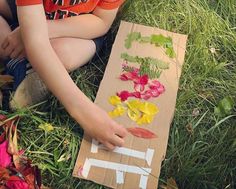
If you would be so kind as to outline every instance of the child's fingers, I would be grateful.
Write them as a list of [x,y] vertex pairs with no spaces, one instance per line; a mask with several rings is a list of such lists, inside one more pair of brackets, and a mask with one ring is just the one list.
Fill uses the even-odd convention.
[[119,137],[120,136],[114,135],[111,140],[111,143],[115,146],[116,146],[120,147],[124,145],[124,139]]
[[117,125],[119,126],[115,127],[115,131],[116,135],[117,135],[122,138],[126,137],[127,133],[127,130],[121,125]]
[[105,144],[104,142],[104,146],[107,148],[109,149],[107,150],[114,150],[115,148],[116,147],[112,144],[108,142],[107,142]]

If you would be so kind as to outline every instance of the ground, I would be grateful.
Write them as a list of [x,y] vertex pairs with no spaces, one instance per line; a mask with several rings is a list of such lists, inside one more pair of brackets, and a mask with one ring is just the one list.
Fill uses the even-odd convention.
[[[236,100],[236,0],[147,0],[126,0],[126,4],[121,10],[117,19],[108,35],[107,43],[100,54],[93,59],[90,64],[76,71],[72,75],[78,85],[90,98],[94,99],[107,62],[111,47],[113,41],[121,19],[145,25],[153,26],[172,31],[189,35],[185,61],[180,82],[175,114],[171,127],[166,158],[163,162],[159,185],[165,184],[168,178],[173,177],[176,181],[179,188],[184,189],[224,189],[232,189],[236,187],[236,110],[232,108],[225,114],[221,112],[216,115],[215,108],[221,106],[227,106],[227,99],[232,98],[232,106]],[[71,177],[74,165],[82,138],[82,130],[68,115],[62,105],[52,96],[47,102],[29,110],[23,109],[13,114],[23,116],[19,125],[20,139],[20,145],[26,149],[26,154],[42,169],[43,183],[51,188],[64,189],[99,189],[106,188],[90,182]],[[45,132],[37,126],[46,121],[53,125],[55,130],[49,132]],[[218,104],[224,98],[226,103]]]

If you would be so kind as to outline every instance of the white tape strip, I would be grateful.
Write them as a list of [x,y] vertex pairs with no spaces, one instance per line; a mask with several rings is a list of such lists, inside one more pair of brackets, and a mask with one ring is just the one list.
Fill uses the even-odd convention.
[[116,180],[117,184],[123,184],[124,182],[124,173],[120,171],[116,171]]
[[116,170],[119,171],[126,172],[143,175],[149,175],[151,173],[151,169],[149,168],[140,167],[117,163],[106,161],[94,159],[91,159],[87,158],[85,162],[85,164],[83,168],[83,175],[85,178],[89,175],[84,173],[88,173],[92,165],[93,166],[108,169]]
[[148,177],[151,172],[151,170],[150,168],[140,167],[123,164],[106,161],[94,159],[89,159],[88,157],[85,161],[83,168],[82,175],[85,178],[87,178],[90,170],[92,166],[102,168],[114,170],[116,171],[116,180],[117,184],[123,184],[124,182],[124,172],[137,174],[141,175],[139,186],[142,189],[146,189],[147,181],[148,181]]
[[141,189],[146,189],[147,186],[148,176],[141,175],[139,186]]
[[[154,152],[154,150],[149,148],[148,147],[147,152],[143,152],[127,148],[123,147],[116,147],[113,151],[113,152],[128,156],[137,158],[146,160],[147,163],[150,167],[153,158]],[[94,138],[92,141],[91,152],[94,153],[98,153],[98,149],[104,149],[106,148],[102,145],[99,145],[98,140],[97,142]]]

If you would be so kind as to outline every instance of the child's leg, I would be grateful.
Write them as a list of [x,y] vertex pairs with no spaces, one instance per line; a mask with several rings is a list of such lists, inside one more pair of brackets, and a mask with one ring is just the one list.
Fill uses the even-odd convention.
[[[94,42],[92,40],[88,40],[72,38],[59,38],[57,39],[51,40],[51,44],[58,56],[61,60],[65,67],[68,71],[72,71],[86,63],[94,56],[96,49]],[[10,108],[14,109],[31,105],[35,104],[45,99],[48,94],[46,87],[35,72],[33,72],[28,74],[21,84],[18,87],[10,103]]]
[[2,16],[0,16],[0,29],[1,27],[0,32],[0,59],[6,58],[7,57],[3,57],[3,50],[1,46],[2,43],[11,31],[11,30],[8,24]]
[[52,46],[59,58],[61,60],[65,67],[68,71],[72,71],[85,64],[94,56],[96,49],[95,43],[91,40],[88,40],[76,38],[58,38],[51,40],[51,42]]
[[4,17],[6,17],[4,18],[10,20],[8,21],[12,20],[12,16],[13,18],[9,5],[8,7],[8,2],[5,0],[0,0],[0,14]]

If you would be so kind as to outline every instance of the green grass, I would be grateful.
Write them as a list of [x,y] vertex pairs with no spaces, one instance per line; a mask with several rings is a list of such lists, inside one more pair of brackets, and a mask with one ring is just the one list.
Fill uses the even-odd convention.
[[[214,113],[214,107],[225,97],[230,96],[236,101],[236,0],[147,0],[127,0],[108,36],[108,43],[98,57],[92,60],[90,65],[84,67],[73,73],[73,77],[78,85],[91,99],[95,98],[97,89],[106,65],[111,48],[111,44],[114,39],[120,19],[137,23],[153,26],[172,31],[189,35],[185,62],[181,79],[176,108],[175,116],[171,127],[166,158],[163,163],[160,179],[160,184],[165,184],[167,178],[174,177],[180,189],[227,189],[236,188],[236,115],[235,108],[231,114],[224,117],[217,117]],[[51,97],[45,104],[31,110],[22,110],[16,113],[22,115],[19,129],[21,146],[27,149],[27,154],[42,170],[44,183],[54,188],[67,189],[82,188],[91,189],[106,188],[87,181],[72,178],[72,172],[82,136],[82,131],[78,126],[68,115],[64,109],[55,98]],[[53,132],[45,133],[37,127],[43,121],[51,123],[56,126]],[[71,157],[68,161],[58,162],[59,157],[64,154]],[[187,124],[193,129],[191,133],[186,128]],[[199,114],[192,114],[198,109]],[[215,49],[215,53],[210,52]]]

